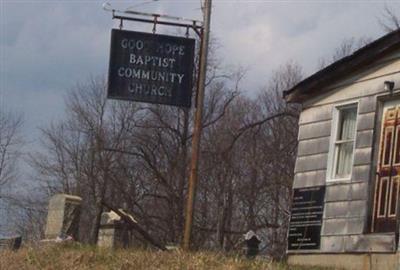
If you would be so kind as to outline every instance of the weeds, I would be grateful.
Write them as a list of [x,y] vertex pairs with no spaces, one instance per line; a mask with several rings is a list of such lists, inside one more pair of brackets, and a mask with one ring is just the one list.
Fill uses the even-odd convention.
[[257,270],[261,269],[270,270],[301,270],[312,269],[317,270],[325,268],[316,268],[293,266],[289,266],[284,263],[278,263],[260,258],[249,260],[243,256],[229,255],[213,252],[184,252],[180,250],[164,252],[145,250],[118,250],[98,249],[93,247],[74,244],[67,245],[54,245],[38,247],[26,247],[16,252],[8,251],[0,251],[0,269],[20,270],[44,270],[97,269],[101,270],[105,269],[126,270],[130,269],[139,270],[207,270],[211,269],[222,270]]

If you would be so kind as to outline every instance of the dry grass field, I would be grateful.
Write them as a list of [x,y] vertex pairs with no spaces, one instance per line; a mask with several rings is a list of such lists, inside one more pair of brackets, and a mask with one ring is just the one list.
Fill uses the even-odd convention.
[[[57,270],[88,269],[130,269],[139,270],[190,269],[196,270],[201,269],[233,270],[246,269],[254,270],[258,269],[279,270],[293,269],[296,270],[307,270],[311,268],[291,266],[281,263],[270,262],[264,259],[259,259],[249,260],[243,257],[235,256],[229,256],[217,253],[205,252],[199,252],[187,253],[180,251],[163,252],[139,250],[119,250],[113,251],[82,246],[72,245],[63,246],[58,245],[37,248],[24,248],[16,252],[10,251],[0,251],[0,269],[4,270],[53,269]],[[325,268],[312,268],[316,270]]]

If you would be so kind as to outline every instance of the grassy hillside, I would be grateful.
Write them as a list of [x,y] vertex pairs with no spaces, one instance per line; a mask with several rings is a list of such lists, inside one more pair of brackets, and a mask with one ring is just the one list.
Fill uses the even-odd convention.
[[[24,248],[16,252],[8,251],[0,251],[0,269],[4,270],[7,269],[17,270],[30,269],[54,269],[58,270],[83,269],[133,269],[137,270],[192,269],[221,269],[219,270],[260,269],[282,270],[290,269],[305,270],[311,268],[301,267],[290,267],[284,264],[270,262],[264,259],[247,260],[246,258],[234,256],[227,256],[222,254],[207,252],[185,253],[181,251],[167,252],[162,252],[138,250],[121,250],[113,251],[73,245],[74,246],[58,246],[35,248]],[[312,268],[315,270],[323,268]]]

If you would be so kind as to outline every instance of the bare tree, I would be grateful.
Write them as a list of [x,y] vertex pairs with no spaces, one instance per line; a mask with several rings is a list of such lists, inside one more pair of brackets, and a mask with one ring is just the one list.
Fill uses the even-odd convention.
[[[165,106],[136,104],[124,102],[105,102],[105,81],[97,80],[77,87],[67,98],[67,118],[42,130],[46,152],[32,155],[32,162],[49,193],[62,192],[77,194],[83,197],[85,213],[81,230],[89,237],[88,242],[95,242],[103,202],[111,203],[113,207],[127,206],[127,210],[135,216],[148,233],[163,243],[179,244],[184,222],[184,209],[186,194],[192,122],[192,114],[186,109]],[[194,234],[196,246],[232,250],[240,243],[242,234],[251,228],[265,235],[271,245],[270,250],[282,250],[282,240],[280,236],[286,227],[293,166],[293,152],[295,148],[297,109],[283,103],[281,92],[299,81],[301,69],[296,64],[288,64],[275,73],[262,94],[255,100],[240,95],[240,83],[245,73],[240,69],[231,76],[211,77],[208,84],[203,123],[204,140],[200,170]],[[274,165],[280,172],[273,171]]]
[[42,198],[42,192],[38,192],[37,190],[30,191],[24,190],[24,193],[19,192],[18,196],[14,195],[7,196],[7,207],[9,211],[7,223],[4,227],[7,234],[14,233],[21,235],[25,243],[26,242],[34,242],[44,238],[45,223],[47,214],[46,210],[47,208],[47,197]]
[[17,160],[21,153],[20,148],[22,145],[22,139],[20,135],[20,131],[22,124],[22,116],[2,109],[0,111],[0,195],[1,197],[1,192],[5,185],[10,183],[16,179],[17,175]]
[[334,51],[330,57],[323,57],[319,59],[318,64],[318,69],[322,69],[331,64],[345,57],[350,55],[362,47],[363,47],[372,41],[372,39],[367,37],[361,37],[357,39],[358,38],[350,37],[352,38],[347,38],[343,39],[339,45],[334,49]]
[[132,122],[128,121],[137,111],[133,104],[110,102],[110,106],[106,106],[106,84],[104,78],[93,78],[88,83],[78,85],[68,96],[66,102],[67,118],[42,130],[43,136],[43,146],[45,151],[31,155],[31,164],[37,171],[43,187],[47,190],[49,195],[59,192],[80,195],[83,199],[83,209],[85,213],[82,218],[81,240],[91,243],[96,243],[101,214],[103,210],[102,202],[108,197],[119,198],[114,193],[117,189],[115,187],[119,181],[118,168],[122,154],[106,151],[106,147],[117,148],[123,148],[124,138]]
[[266,195],[270,204],[261,216],[263,220],[267,220],[272,224],[278,226],[268,229],[266,235],[268,253],[276,258],[280,258],[285,255],[286,241],[286,234],[288,226],[291,200],[292,194],[292,187],[295,159],[297,148],[298,116],[300,112],[300,107],[295,104],[288,104],[281,98],[281,94],[284,89],[289,89],[299,82],[302,78],[303,74],[300,66],[293,62],[289,62],[277,70],[273,75],[268,83],[263,94],[262,104],[265,111],[270,113],[275,113],[283,111],[288,112],[286,117],[275,118],[266,123],[265,132],[266,139],[262,142],[265,150],[264,153],[269,153],[269,155],[263,155],[263,162],[269,166],[261,167],[262,176],[264,175],[264,184],[267,188]]
[[396,30],[400,29],[400,21],[399,16],[395,13],[395,8],[392,3],[391,5],[385,4],[381,16],[378,18],[378,22],[384,31],[388,33]]
[[290,205],[294,158],[296,149],[298,107],[294,105],[288,105],[283,101],[281,93],[295,84],[301,79],[302,75],[300,67],[292,63],[288,63],[276,72],[255,101],[242,95],[236,98],[220,121],[204,131],[204,146],[199,185],[198,208],[195,218],[195,240],[200,246],[230,250],[237,249],[242,239],[242,234],[251,229],[262,235],[268,244],[268,252],[277,257],[282,255],[286,245],[285,237],[281,237],[286,233]]
[[[4,215],[11,215],[10,209],[14,199],[10,192],[11,188],[15,185],[18,178],[18,164],[21,153],[21,149],[23,142],[21,135],[21,129],[23,122],[22,115],[0,108],[0,212]],[[10,222],[10,218],[0,220],[0,228],[2,233],[8,233],[8,226],[13,222]]]

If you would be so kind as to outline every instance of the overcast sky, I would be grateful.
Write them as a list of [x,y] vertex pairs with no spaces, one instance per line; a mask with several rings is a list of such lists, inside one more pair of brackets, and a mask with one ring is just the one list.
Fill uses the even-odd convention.
[[[102,9],[103,1],[18,1],[0,0],[0,62],[0,107],[22,112],[25,118],[24,135],[30,141],[30,148],[37,148],[37,141],[39,134],[37,127],[45,126],[63,116],[64,111],[63,100],[67,92],[78,82],[83,82],[93,75],[101,75],[106,73],[108,67],[110,36],[110,29],[118,24],[111,20],[111,14]],[[345,38],[356,37],[370,37],[374,39],[384,34],[377,18],[382,16],[384,1],[255,1],[214,0],[212,15],[212,33],[220,45],[219,54],[226,64],[246,66],[249,70],[244,86],[246,93],[253,92],[264,85],[272,71],[292,59],[302,65],[306,74],[314,72],[320,58],[331,54],[336,46]],[[140,4],[147,1],[108,1],[116,8],[123,9],[132,6],[137,10],[201,19],[200,0],[185,1],[181,0],[171,1],[161,0],[147,4]],[[152,26],[138,23],[126,25],[126,29],[151,31]],[[388,2],[389,6],[398,7],[395,2]],[[158,28],[162,32],[169,31],[164,28]]]

